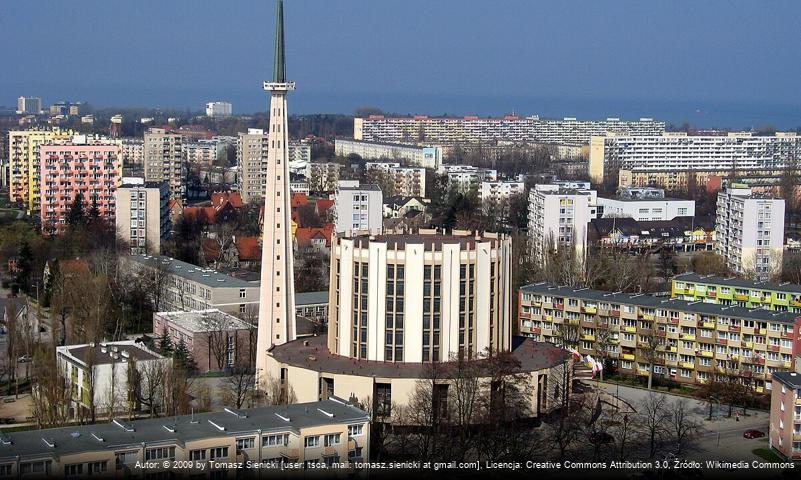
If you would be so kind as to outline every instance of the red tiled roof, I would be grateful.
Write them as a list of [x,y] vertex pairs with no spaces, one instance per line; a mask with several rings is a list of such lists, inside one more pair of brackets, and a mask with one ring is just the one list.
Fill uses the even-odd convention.
[[261,260],[261,247],[258,236],[251,236],[241,237],[237,236],[235,241],[238,252],[240,261]]
[[316,208],[318,215],[320,215],[327,211],[334,206],[334,200],[326,199],[318,199],[316,202]]
[[212,194],[211,201],[212,205],[219,210],[226,202],[230,203],[234,208],[238,209],[243,207],[243,202],[239,193],[240,192],[215,192]]
[[329,248],[331,244],[331,238],[334,226],[331,224],[327,224],[323,227],[318,227],[296,228],[295,235],[296,241],[299,247],[306,247],[310,246],[313,239],[325,239],[326,245]]
[[217,209],[213,207],[187,207],[183,209],[183,215],[188,218],[194,218],[202,213],[205,215],[205,219],[212,224],[216,218]]
[[292,210],[300,206],[304,206],[309,204],[309,200],[306,194],[298,192],[293,192],[290,203]]

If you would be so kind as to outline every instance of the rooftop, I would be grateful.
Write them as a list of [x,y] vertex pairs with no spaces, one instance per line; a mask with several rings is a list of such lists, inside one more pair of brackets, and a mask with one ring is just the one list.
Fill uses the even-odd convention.
[[695,283],[722,285],[726,286],[737,287],[759,290],[766,290],[784,292],[794,294],[801,294],[801,285],[787,282],[782,283],[763,281],[756,281],[731,277],[724,277],[712,275],[702,275],[690,272],[689,273],[679,274],[673,277],[673,281],[679,281]]
[[329,291],[319,291],[317,292],[311,292],[295,293],[295,303],[296,307],[310,305],[323,304],[327,304],[329,300]]
[[161,265],[170,273],[205,285],[209,287],[216,288],[224,287],[229,288],[258,288],[260,284],[249,282],[223,274],[212,269],[204,268],[166,256],[162,256],[156,257],[148,255],[131,255],[130,259],[142,265],[155,268]]
[[263,432],[288,432],[299,433],[300,429],[336,424],[363,423],[369,421],[367,413],[335,397],[324,401],[238,410],[228,409],[223,411],[173,417],[126,421],[116,419],[109,423],[7,433],[0,433],[3,440],[0,444],[0,458],[13,458],[18,455],[23,459],[45,456],[66,455],[91,451],[127,448],[139,448],[145,443],[172,444],[183,445],[187,442],[236,434]]
[[[422,378],[430,368],[430,363],[374,361],[351,358],[331,353],[326,344],[326,336],[315,336],[297,340],[273,347],[271,353],[279,362],[320,372],[365,376],[371,376],[391,378]],[[511,354],[519,361],[521,371],[536,371],[552,367],[565,361],[571,354],[565,350],[548,342],[537,342],[527,338],[516,342]],[[448,378],[449,373],[445,367],[441,373],[443,378]]]
[[88,344],[63,346],[57,347],[57,352],[67,354],[75,358],[87,366],[90,362],[95,365],[127,362],[129,358],[138,361],[144,361],[164,358],[164,357],[148,349],[132,340],[125,341],[92,343]]
[[772,374],[772,379],[777,380],[793,389],[801,389],[801,374],[795,372],[785,371],[774,371]]
[[757,308],[751,309],[735,306],[729,306],[698,301],[689,301],[673,298],[648,295],[604,291],[588,289],[575,289],[571,287],[550,285],[546,283],[538,283],[521,287],[521,292],[530,293],[547,294],[553,296],[578,298],[584,300],[626,304],[649,308],[657,308],[712,315],[791,324],[801,315],[789,312],[778,312],[770,310]]
[[367,248],[370,243],[386,243],[388,249],[402,249],[408,244],[424,245],[426,249],[436,246],[440,246],[446,244],[459,244],[464,247],[465,246],[475,247],[475,242],[498,242],[498,236],[494,234],[489,233],[482,235],[474,235],[469,232],[464,232],[464,234],[451,234],[431,233],[421,230],[421,233],[413,234],[399,234],[361,235],[350,237],[344,237],[343,239],[352,239],[356,248]]
[[166,312],[158,312],[157,315],[168,320],[172,323],[180,326],[194,333],[214,331],[225,331],[249,329],[251,325],[237,317],[223,312],[217,309],[209,309],[184,312],[185,311]]

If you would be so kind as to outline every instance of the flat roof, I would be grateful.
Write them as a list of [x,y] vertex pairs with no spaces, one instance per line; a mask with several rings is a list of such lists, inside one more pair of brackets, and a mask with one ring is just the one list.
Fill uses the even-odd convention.
[[237,435],[254,434],[260,429],[265,433],[276,432],[298,432],[303,428],[315,427],[336,424],[363,423],[369,421],[367,413],[335,397],[324,401],[236,410],[212,412],[170,417],[129,421],[117,420],[106,423],[0,434],[4,440],[0,444],[0,458],[13,458],[18,455],[23,459],[46,456],[66,455],[99,450],[115,451],[140,448],[144,442],[160,446],[176,443],[180,446],[189,441]]
[[194,333],[214,331],[225,331],[249,329],[251,325],[239,318],[216,309],[205,309],[207,310],[160,312],[156,313],[161,317],[167,319],[172,323],[180,326]]
[[328,304],[329,298],[329,291],[319,291],[317,292],[311,292],[295,293],[295,303],[296,307],[301,306],[321,304]]
[[770,281],[761,282],[750,280],[731,277],[724,277],[712,275],[702,275],[691,272],[680,274],[673,276],[673,281],[679,281],[695,283],[712,284],[753,289],[758,290],[769,290],[797,294],[801,294],[801,285],[787,282],[786,283],[768,282]]
[[491,242],[497,242],[499,238],[492,236],[478,235],[456,235],[434,234],[399,234],[361,235],[350,237],[343,237],[343,239],[353,239],[355,248],[367,248],[370,243],[386,243],[388,248],[403,248],[408,244],[421,244],[428,248],[445,244],[458,244],[463,246],[467,245],[474,246],[476,242],[488,241]]
[[606,197],[598,196],[598,200],[606,200],[631,203],[642,202],[663,202],[661,201],[670,202],[689,202],[694,203],[694,200],[681,199],[670,197],[643,198],[630,198],[610,197]]
[[85,364],[91,363],[95,365],[127,362],[129,358],[122,354],[125,352],[131,358],[137,361],[144,361],[164,358],[164,357],[141,346],[132,341],[122,341],[120,342],[103,342],[91,344],[74,345],[58,347],[56,351],[64,351]]
[[250,282],[224,274],[212,269],[204,268],[166,256],[132,255],[129,257],[137,263],[154,268],[160,263],[166,267],[168,272],[172,274],[177,275],[213,288],[259,288],[259,283],[255,282]]
[[801,374],[795,372],[787,371],[774,371],[772,374],[772,380],[778,380],[784,384],[794,389],[801,389]]
[[381,191],[380,187],[375,184],[361,184],[358,186],[338,186],[337,189],[341,191]]
[[[375,361],[351,358],[331,353],[327,346],[327,338],[323,336],[314,336],[295,340],[272,348],[271,353],[276,360],[282,363],[315,371],[348,375],[369,376],[392,378],[423,378],[430,373],[431,363]],[[521,372],[537,371],[555,366],[564,362],[571,354],[567,351],[548,342],[536,342],[530,338],[518,339],[511,353],[519,363]],[[448,363],[443,362],[442,378],[449,378]]]
[[713,315],[792,324],[801,314],[789,312],[780,312],[759,308],[750,309],[736,306],[731,306],[695,301],[688,301],[675,298],[638,294],[612,292],[588,289],[575,289],[571,287],[550,285],[546,283],[540,283],[522,286],[520,290],[525,293],[536,293],[564,297],[570,297],[599,302],[608,302],[635,305],[643,307],[668,309],[694,313],[701,313]]

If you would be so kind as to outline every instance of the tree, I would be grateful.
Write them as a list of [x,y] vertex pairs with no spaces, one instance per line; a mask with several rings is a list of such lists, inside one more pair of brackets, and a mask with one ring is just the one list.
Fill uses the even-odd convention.
[[696,419],[691,411],[690,405],[688,399],[676,399],[667,406],[667,429],[675,442],[677,455],[681,454],[683,450],[697,435],[701,430],[701,425]]
[[640,403],[638,408],[639,416],[639,425],[646,438],[649,451],[649,458],[654,458],[660,445],[668,431],[670,419],[666,396],[655,392],[650,392]]
[[218,371],[223,371],[227,364],[229,347],[229,329],[230,325],[226,317],[220,316],[209,316],[205,318],[207,327],[206,338],[210,364],[208,368],[216,367]]
[[174,350],[173,355],[174,366],[173,370],[179,370],[184,371],[187,375],[197,370],[197,366],[191,353],[182,339],[180,339]]
[[66,425],[70,417],[69,407],[71,403],[73,388],[72,384],[59,367],[56,355],[55,345],[42,344],[34,355],[34,375],[36,383],[31,395],[32,401],[31,412],[39,428],[54,428]]
[[66,224],[73,227],[86,224],[85,207],[83,193],[79,191],[76,195],[71,205],[66,217]]
[[167,356],[171,356],[174,350],[173,342],[167,331],[166,327],[161,330],[163,331],[159,337],[158,336],[156,350],[162,355]]
[[253,369],[246,365],[236,365],[231,369],[231,374],[225,381],[222,386],[223,391],[222,396],[223,402],[227,405],[232,405],[239,409],[245,406],[250,406],[253,396],[253,391],[255,384],[255,375]]
[[649,363],[648,370],[647,387],[650,391],[652,387],[654,367],[655,362],[660,358],[660,354],[659,349],[662,345],[662,340],[654,328],[654,323],[652,322],[649,329],[641,329],[638,335],[638,348],[642,356]]

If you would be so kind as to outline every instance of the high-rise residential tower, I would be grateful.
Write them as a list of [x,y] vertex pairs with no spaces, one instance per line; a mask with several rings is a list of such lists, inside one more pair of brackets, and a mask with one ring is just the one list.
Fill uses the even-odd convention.
[[290,187],[286,93],[295,89],[295,83],[286,81],[283,21],[283,0],[277,0],[274,69],[272,81],[265,81],[263,87],[271,92],[270,121],[268,129],[267,162],[265,171],[264,212],[261,281],[256,361],[259,388],[264,388],[267,384],[266,366],[268,351],[273,345],[279,345],[295,339],[294,281],[290,197]]

